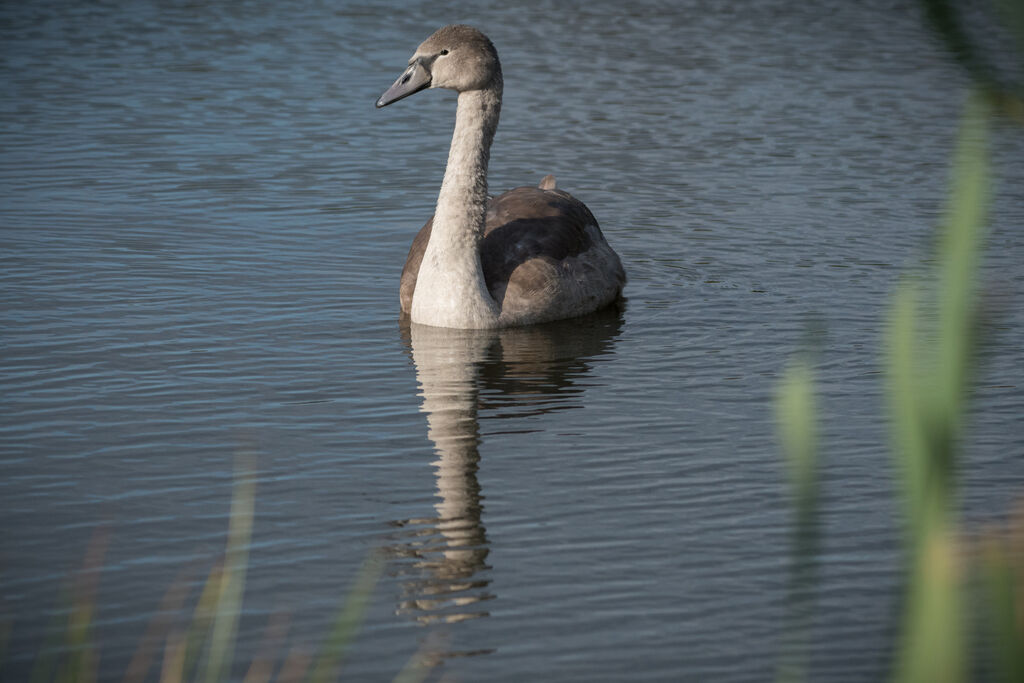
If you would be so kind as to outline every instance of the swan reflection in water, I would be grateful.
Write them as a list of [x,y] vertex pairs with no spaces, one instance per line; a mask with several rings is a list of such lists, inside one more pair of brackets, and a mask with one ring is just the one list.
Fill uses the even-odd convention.
[[[480,466],[481,420],[510,419],[581,407],[583,387],[577,382],[588,373],[591,359],[611,353],[622,324],[621,311],[614,308],[588,316],[536,326],[497,330],[463,330],[402,323],[402,332],[414,364],[427,423],[427,436],[434,446],[437,494],[434,517],[398,521],[390,552],[398,559],[392,564],[403,585],[399,611],[424,624],[451,623],[489,616],[488,602],[495,599],[487,562],[490,546],[483,520],[483,494],[476,474]],[[503,435],[517,431],[514,424],[500,430]],[[481,653],[447,652],[440,657]]]

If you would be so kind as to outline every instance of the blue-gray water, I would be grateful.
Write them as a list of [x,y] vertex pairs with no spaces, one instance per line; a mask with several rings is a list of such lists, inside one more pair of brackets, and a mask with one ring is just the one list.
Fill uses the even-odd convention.
[[[812,643],[814,680],[876,681],[886,669],[898,611],[899,521],[884,417],[880,344],[888,296],[903,270],[924,263],[946,190],[951,148],[968,85],[909,2],[823,3],[572,2],[351,4],[309,1],[289,3],[5,3],[0,10],[0,372],[0,591],[11,630],[3,677],[19,680],[45,648],[45,632],[66,608],[61,595],[98,528],[110,530],[95,612],[101,679],[119,679],[167,588],[181,575],[198,584],[223,551],[237,453],[256,454],[256,514],[238,656],[251,661],[270,614],[292,615],[283,650],[326,638],[349,584],[372,548],[385,548],[387,564],[345,668],[345,680],[390,680],[421,646],[441,655],[434,680],[769,680],[780,652],[790,554],[790,510],[774,428],[772,398],[782,368],[801,347],[818,347],[823,442],[823,549]],[[488,32],[504,60],[505,103],[491,162],[491,190],[535,183],[549,171],[593,210],[630,274],[625,310],[568,324],[488,336],[401,328],[396,285],[410,240],[433,208],[453,121],[454,97],[432,90],[377,112],[372,105],[430,31],[457,20]],[[993,131],[995,184],[983,275],[997,317],[988,330],[961,475],[963,509],[970,524],[1000,518],[1024,488],[1024,144],[1020,128],[1004,122]]]

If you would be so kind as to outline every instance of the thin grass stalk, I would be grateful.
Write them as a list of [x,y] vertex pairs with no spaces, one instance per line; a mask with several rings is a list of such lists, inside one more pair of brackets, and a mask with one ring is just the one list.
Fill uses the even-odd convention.
[[889,396],[893,419],[894,442],[904,478],[909,580],[902,635],[894,669],[894,680],[904,683],[954,683],[966,680],[968,653],[960,550],[955,533],[954,491],[955,457],[959,443],[975,344],[976,273],[980,259],[989,178],[986,139],[990,114],[987,98],[975,94],[967,105],[958,139],[949,205],[938,243],[937,322],[934,337],[922,332],[919,287],[905,284],[897,294],[890,319],[888,339]]
[[104,558],[110,539],[110,530],[106,527],[100,527],[94,532],[87,549],[82,569],[72,583],[71,599],[72,601],[66,633],[66,655],[55,680],[79,683],[89,683],[96,680],[98,668],[99,655],[93,635],[93,621],[96,608],[98,587]]
[[987,130],[990,113],[985,97],[976,95],[970,98],[962,121],[955,158],[950,204],[939,244],[940,279],[938,284],[939,308],[938,362],[934,375],[937,379],[934,396],[937,401],[932,428],[936,438],[933,444],[937,467],[942,467],[941,478],[946,483],[952,481],[953,454],[959,442],[964,413],[964,405],[975,349],[977,296],[976,275],[980,260],[990,182],[987,151]]
[[225,570],[222,559],[210,571],[203,585],[201,593],[188,624],[188,628],[183,636],[184,648],[183,672],[189,678],[198,678],[187,674],[202,667],[202,657],[208,648],[209,638],[218,602]]
[[182,571],[167,590],[160,603],[156,614],[152,617],[142,638],[122,678],[122,683],[140,683],[146,679],[159,646],[166,638],[171,626],[172,619],[171,615],[181,610],[188,594],[186,572]]
[[232,501],[227,546],[224,569],[220,582],[216,609],[212,627],[209,654],[206,670],[207,683],[219,683],[227,679],[230,666],[233,661],[238,621],[242,606],[253,520],[255,479],[250,470],[246,469],[238,474]]
[[351,643],[361,624],[367,604],[383,569],[383,558],[377,553],[373,553],[364,564],[343,604],[329,636],[322,649],[310,678],[311,683],[325,683],[336,679],[338,670]]
[[296,683],[305,679],[308,670],[312,661],[312,657],[309,651],[302,647],[292,647],[289,652],[282,665],[277,678],[278,683]]
[[250,665],[242,683],[270,683],[275,667],[275,662],[280,656],[290,623],[289,615],[282,613],[278,613],[271,616],[265,628],[262,638],[259,652]]
[[[46,636],[38,654],[34,660],[28,683],[46,683],[52,680],[57,666],[57,657],[55,653],[65,633],[66,626],[62,626],[66,619],[66,615],[61,614],[59,608],[55,608],[55,612],[46,629]],[[70,604],[71,600],[67,586],[61,592],[58,604]]]
[[982,554],[982,581],[988,608],[987,632],[990,636],[993,650],[994,668],[999,680],[1011,682],[1024,680],[1024,625],[1019,622],[1021,596],[1017,582],[1021,568],[1015,567],[1007,548],[1003,547],[999,539],[986,539]]
[[393,679],[392,683],[422,683],[436,667],[436,653],[439,648],[432,638],[427,638],[408,661],[401,671]]
[[181,633],[173,633],[168,639],[165,646],[161,672],[160,683],[180,683],[185,680],[184,676],[187,644],[187,640]]
[[793,548],[788,605],[789,623],[783,633],[783,652],[775,679],[780,682],[805,680],[807,675],[810,626],[813,610],[813,591],[818,540],[818,481],[819,463],[816,409],[812,371],[808,362],[803,359],[792,364],[783,377],[776,399],[776,412],[795,512]]

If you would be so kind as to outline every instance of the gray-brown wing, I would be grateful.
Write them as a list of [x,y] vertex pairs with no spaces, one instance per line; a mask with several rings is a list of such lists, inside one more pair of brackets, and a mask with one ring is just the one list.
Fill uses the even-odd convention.
[[432,227],[433,215],[415,236],[410,249],[401,275],[400,286],[400,304],[402,312],[411,314],[412,301],[419,269],[421,264],[426,247],[429,241]]
[[[562,190],[533,187],[519,187],[492,199],[488,203],[485,232],[480,248],[482,268],[488,289],[500,306],[510,286],[523,296],[529,296],[529,292],[546,286],[547,279],[541,271],[542,264],[555,264],[585,252],[594,245],[594,238],[603,240],[596,219],[583,203]],[[401,279],[400,296],[401,307],[404,312],[410,312],[418,272],[431,232],[433,216],[417,234],[410,249]]]
[[529,264],[536,259],[548,264],[555,264],[586,251],[593,246],[592,233],[588,233],[587,225],[597,227],[597,221],[583,203],[561,190],[546,190],[535,187],[520,187],[505,193],[489,202],[484,239],[481,244],[481,262],[489,291],[500,305],[510,285],[527,297],[532,290],[544,288],[546,279]]

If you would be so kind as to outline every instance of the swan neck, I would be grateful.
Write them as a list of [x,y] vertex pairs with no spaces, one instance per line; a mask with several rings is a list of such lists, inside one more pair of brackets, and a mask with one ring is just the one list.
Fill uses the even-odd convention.
[[486,328],[498,326],[499,307],[487,289],[479,254],[479,245],[484,233],[487,205],[487,171],[490,149],[499,119],[501,102],[501,83],[499,78],[494,87],[459,93],[455,125],[446,170],[439,195],[430,238],[423,257],[412,302],[412,321],[441,327]]
[[483,232],[487,198],[487,172],[491,147],[499,119],[501,102],[500,89],[466,91],[459,94],[455,128],[453,134],[444,178],[438,199],[435,228],[450,228],[470,232],[479,237]]

